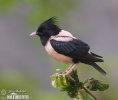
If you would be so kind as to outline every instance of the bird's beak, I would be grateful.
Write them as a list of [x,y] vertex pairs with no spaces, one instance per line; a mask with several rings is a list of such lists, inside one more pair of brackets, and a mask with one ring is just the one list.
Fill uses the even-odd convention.
[[32,33],[29,35],[32,36],[36,35],[36,31]]

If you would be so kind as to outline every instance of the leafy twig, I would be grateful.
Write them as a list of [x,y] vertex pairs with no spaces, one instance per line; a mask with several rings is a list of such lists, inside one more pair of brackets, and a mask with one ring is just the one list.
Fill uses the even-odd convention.
[[97,98],[85,87],[82,88],[90,95],[95,99],[93,100],[97,100]]
[[77,72],[77,70],[73,70],[71,74],[68,76],[63,75],[61,72],[58,72],[52,75],[51,77],[52,81],[52,85],[54,88],[58,88],[59,90],[67,92],[67,93],[71,98],[75,98],[75,100],[97,100],[97,99],[91,92],[91,91],[95,91],[100,90],[98,91],[103,91],[107,89],[108,89],[109,85],[108,84],[104,84],[100,81],[93,78],[89,79],[84,82],[80,82]]

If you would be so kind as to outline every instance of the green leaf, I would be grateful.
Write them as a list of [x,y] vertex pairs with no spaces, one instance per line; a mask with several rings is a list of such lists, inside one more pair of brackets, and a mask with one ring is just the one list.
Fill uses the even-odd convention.
[[66,77],[64,75],[56,73],[57,74],[53,74],[51,77],[52,81],[52,86],[55,88],[59,88],[61,90],[65,89],[68,85],[66,79]]
[[89,81],[87,87],[89,89],[93,91],[98,91],[96,90],[103,91],[109,88],[109,85],[107,84],[105,84],[100,81],[93,78],[89,79]]

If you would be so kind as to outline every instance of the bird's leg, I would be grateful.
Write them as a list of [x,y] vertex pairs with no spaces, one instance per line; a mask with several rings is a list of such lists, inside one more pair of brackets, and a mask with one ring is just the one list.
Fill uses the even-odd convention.
[[72,64],[63,72],[64,76],[70,69],[74,64]]
[[73,70],[76,66],[78,64],[73,64],[69,70],[67,71],[65,75],[69,75]]
[[74,64],[71,64],[66,70],[65,72],[69,71],[70,69]]
[[78,64],[72,64],[72,65],[67,68],[67,70],[62,74],[66,75],[69,75],[73,70],[76,66]]

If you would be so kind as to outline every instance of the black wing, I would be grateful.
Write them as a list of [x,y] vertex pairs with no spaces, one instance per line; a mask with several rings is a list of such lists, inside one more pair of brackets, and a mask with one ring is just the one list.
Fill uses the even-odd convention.
[[51,40],[50,41],[50,42],[55,51],[66,56],[68,56],[74,58],[79,58],[80,56],[80,58],[86,55],[88,52],[90,48],[88,45],[88,44],[85,43],[78,39],[73,39],[70,41],[58,41],[53,39]]

